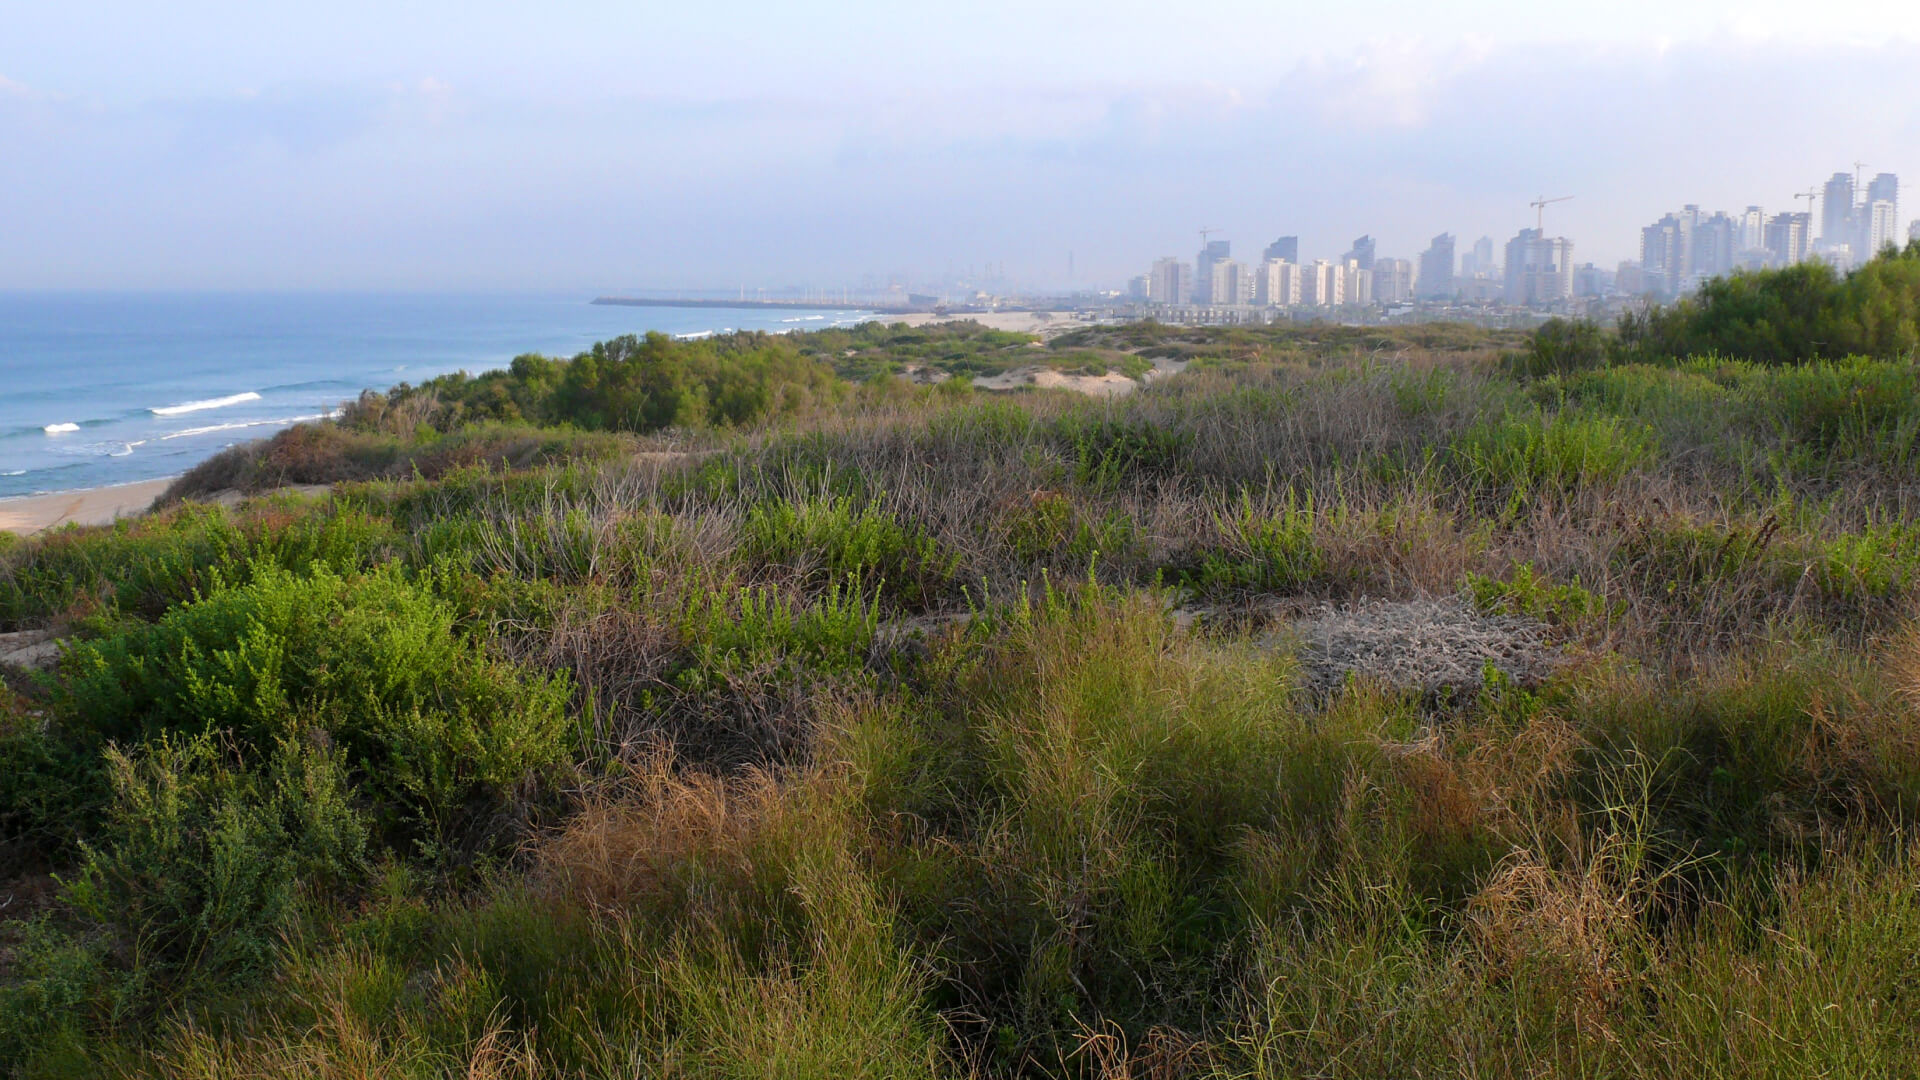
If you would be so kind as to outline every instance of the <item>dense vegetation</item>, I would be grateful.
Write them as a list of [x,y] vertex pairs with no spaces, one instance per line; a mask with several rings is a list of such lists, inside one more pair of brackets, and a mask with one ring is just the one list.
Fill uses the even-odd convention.
[[1843,276],[1825,262],[1809,261],[1787,268],[1739,273],[1705,282],[1696,294],[1669,305],[1625,314],[1611,337],[1589,322],[1554,320],[1536,337],[1527,362],[1535,370],[1564,370],[1621,362],[1662,364],[1678,357],[1720,356],[1767,364],[1799,363],[1852,356],[1912,357],[1920,346],[1920,241],[1901,251],[1890,249]]
[[[1551,368],[1512,339],[1461,328],[1190,330],[1142,324],[1075,331],[1037,348],[969,328],[608,344],[580,357],[364,398],[340,423],[304,427],[211,464],[153,516],[0,546],[0,631],[49,627],[68,638],[56,670],[0,688],[1,1060],[12,1076],[1205,1076],[1915,1076],[1920,1043],[1920,373],[1899,351],[1792,365],[1716,357]],[[905,365],[1014,363],[1002,353],[1188,360],[1186,371],[1117,401],[910,383]],[[1450,647],[1419,615],[1438,606],[1537,653],[1537,678],[1490,651],[1466,677],[1409,684],[1327,652],[1327,620],[1373,618],[1401,663]],[[195,496],[293,482],[332,483],[326,495],[272,494],[226,509]]]

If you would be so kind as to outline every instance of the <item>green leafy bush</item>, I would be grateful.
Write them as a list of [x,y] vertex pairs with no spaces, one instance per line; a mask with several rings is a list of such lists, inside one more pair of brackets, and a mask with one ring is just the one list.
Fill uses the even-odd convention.
[[1551,621],[1564,625],[1572,625],[1586,618],[1606,614],[1606,604],[1600,596],[1581,586],[1577,579],[1572,583],[1556,584],[1536,571],[1531,562],[1515,567],[1506,581],[1469,572],[1465,582],[1468,593],[1477,609],[1492,614],[1518,614]]
[[1652,463],[1658,443],[1651,428],[1612,417],[1562,413],[1551,416],[1512,416],[1478,425],[1464,433],[1451,448],[1462,481],[1485,492],[1523,494],[1542,490],[1569,490],[1581,484],[1616,482],[1629,472]]
[[1664,307],[1623,316],[1619,328],[1620,345],[1629,358],[1657,364],[1687,357],[1715,355],[1771,364],[1797,363],[1856,354],[1881,358],[1909,356],[1920,346],[1920,245],[1910,245],[1904,252],[1886,251],[1843,277],[1822,261],[1810,261],[1779,269],[1739,273],[1705,282],[1696,295]]
[[682,630],[693,655],[693,667],[686,672],[685,681],[698,685],[719,674],[767,663],[789,668],[796,663],[817,671],[846,671],[863,666],[879,624],[879,599],[877,593],[870,596],[857,575],[850,575],[843,581],[835,582],[810,603],[770,587],[707,590],[695,594],[683,615]]
[[439,843],[474,838],[522,784],[564,761],[571,745],[565,678],[533,676],[487,655],[482,645],[460,631],[453,608],[423,585],[408,581],[395,563],[361,577],[345,577],[319,565],[301,576],[268,564],[254,567],[251,581],[176,608],[152,626],[139,625],[76,647],[68,658],[61,710],[63,725],[89,741],[136,741],[166,733],[228,732],[252,753],[318,730],[342,750],[360,796],[370,799],[379,840],[395,845],[408,837]]
[[120,522],[108,528],[59,531],[0,556],[0,624],[46,618],[96,604],[111,610],[154,619],[171,606],[225,583],[243,582],[258,564],[300,569],[317,562],[343,573],[366,565],[395,546],[396,532],[387,521],[354,509],[334,510],[308,505],[266,506],[244,516],[216,506],[192,506],[166,514]]
[[236,742],[211,734],[156,737],[132,755],[112,747],[106,752],[113,793],[103,829],[87,846],[79,874],[68,890],[76,913],[110,929],[138,964],[177,969],[198,982],[258,968],[276,948],[278,935],[290,927],[299,889],[355,885],[362,874],[368,825],[350,803],[349,784],[341,753],[285,739],[252,762]]
[[1221,544],[1201,557],[1197,566],[1182,574],[1185,582],[1203,593],[1216,594],[1239,591],[1288,592],[1299,589],[1325,569],[1325,555],[1316,542],[1313,510],[1289,492],[1286,502],[1273,514],[1258,512],[1244,492],[1239,508],[1229,517],[1216,511],[1213,522]]
[[868,500],[856,511],[851,496],[796,501],[788,499],[752,506],[743,529],[746,552],[755,559],[792,564],[810,563],[829,581],[856,575],[875,584],[910,605],[921,604],[937,594],[952,577],[958,556],[942,552],[937,542],[921,530],[903,524],[881,507],[879,499]]

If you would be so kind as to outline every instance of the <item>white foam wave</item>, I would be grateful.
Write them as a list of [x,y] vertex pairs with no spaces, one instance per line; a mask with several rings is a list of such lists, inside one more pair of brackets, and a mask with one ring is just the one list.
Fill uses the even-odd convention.
[[13,470],[4,472],[0,472],[0,477],[15,477],[25,475],[27,470]]
[[81,427],[76,423],[66,422],[47,425],[42,430],[47,434],[52,435],[79,431]]
[[220,398],[201,400],[163,407],[152,408],[150,412],[157,416],[171,416],[194,412],[220,408],[260,399],[260,393],[249,391]]
[[273,419],[204,426],[186,429],[161,436],[162,441],[264,426],[283,426],[304,422],[327,419],[335,415],[332,411],[325,413]]

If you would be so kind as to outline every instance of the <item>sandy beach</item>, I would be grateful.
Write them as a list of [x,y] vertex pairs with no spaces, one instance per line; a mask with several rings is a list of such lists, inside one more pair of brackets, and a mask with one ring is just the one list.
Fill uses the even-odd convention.
[[108,524],[120,518],[144,513],[172,482],[173,477],[73,492],[0,499],[0,530],[29,535],[69,523],[88,525]]

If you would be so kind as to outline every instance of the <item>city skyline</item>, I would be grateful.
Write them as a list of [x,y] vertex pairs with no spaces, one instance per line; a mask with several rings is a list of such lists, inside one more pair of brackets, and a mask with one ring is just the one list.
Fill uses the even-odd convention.
[[[1909,224],[1900,215],[1898,175],[1885,171],[1866,178],[1863,163],[1855,162],[1853,173],[1835,172],[1823,185],[1795,195],[1807,208],[1771,212],[1763,204],[1748,204],[1736,213],[1689,203],[1640,230],[1639,256],[1610,267],[1577,260],[1573,239],[1545,229],[1546,208],[1572,200],[1572,196],[1536,199],[1537,225],[1521,228],[1502,246],[1503,258],[1493,261],[1494,239],[1484,235],[1462,254],[1452,233],[1439,233],[1412,259],[1382,256],[1372,233],[1362,234],[1337,258],[1301,256],[1298,236],[1289,234],[1264,247],[1259,263],[1234,259],[1231,239],[1210,239],[1220,229],[1200,229],[1204,245],[1191,268],[1182,269],[1178,256],[1160,256],[1149,273],[1131,278],[1122,295],[1136,302],[1182,306],[1335,306],[1408,300],[1497,302],[1520,307],[1551,306],[1583,296],[1647,296],[1666,300],[1691,292],[1704,280],[1740,270],[1787,266],[1817,258],[1845,271],[1887,247],[1920,239],[1920,218]],[[1380,262],[1392,267],[1384,289],[1379,288],[1373,271]],[[1222,282],[1246,283],[1229,299],[1221,299]]]

